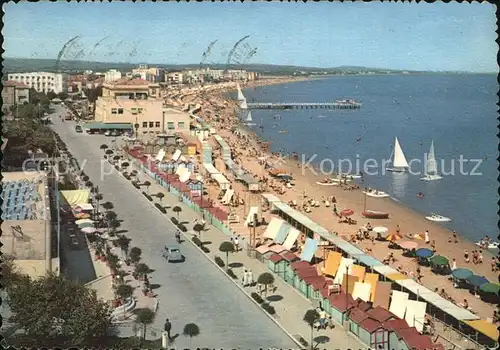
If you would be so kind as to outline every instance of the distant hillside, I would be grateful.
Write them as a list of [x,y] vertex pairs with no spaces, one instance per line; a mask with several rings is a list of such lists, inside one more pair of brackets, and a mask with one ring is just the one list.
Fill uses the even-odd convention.
[[[133,63],[97,62],[71,60],[73,61],[61,60],[58,65],[55,59],[8,58],[3,60],[4,69],[4,73],[11,72],[44,71],[54,72],[58,71],[71,72],[80,72],[86,70],[101,71],[105,71],[109,69],[117,69],[121,71],[129,71],[134,68],[139,64]],[[257,64],[232,65],[228,67],[222,64],[209,65],[214,69],[244,69],[270,75],[312,74],[316,75],[350,73],[365,73],[369,72],[376,73],[381,73],[392,72],[392,73],[403,72],[400,70],[396,70],[350,66],[346,66],[331,68],[323,68],[283,65]],[[159,64],[149,63],[150,66],[160,67],[170,70],[193,69],[199,68],[200,64],[185,64],[181,65],[165,64]]]

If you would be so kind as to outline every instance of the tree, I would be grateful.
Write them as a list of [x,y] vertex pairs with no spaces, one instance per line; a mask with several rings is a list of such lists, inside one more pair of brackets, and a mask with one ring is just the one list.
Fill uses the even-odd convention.
[[57,97],[62,100],[64,101],[65,100],[68,98],[68,94],[65,92],[61,92],[57,94]]
[[145,340],[146,336],[146,329],[147,325],[152,324],[154,320],[155,316],[155,315],[154,311],[148,308],[141,308],[135,310],[136,317],[135,322],[143,326],[142,339]]
[[234,252],[234,245],[232,242],[228,241],[225,241],[221,243],[219,249],[220,251],[226,253],[226,266],[228,266],[228,256],[230,252]]
[[183,335],[190,338],[190,346],[191,344],[192,338],[197,336],[201,333],[200,332],[199,326],[193,323],[190,323],[185,325],[183,331]]
[[100,147],[100,149],[105,150],[109,149],[108,148],[108,145],[104,144],[103,143]]
[[46,97],[50,100],[55,99],[53,98],[57,98],[58,95],[53,91],[48,91],[46,95]]
[[303,321],[309,325],[311,330],[311,335],[310,342],[311,350],[315,350],[314,349],[313,341],[314,343],[313,336],[314,327],[315,323],[319,320],[319,313],[314,309],[309,309],[305,314],[303,318]]
[[130,165],[129,162],[123,162],[121,165],[121,166],[123,170],[127,169]]
[[197,232],[200,239],[201,241],[201,231],[205,230],[204,229],[204,225],[198,223],[193,226],[193,230]]
[[164,193],[160,192],[159,191],[156,195],[156,197],[160,200],[158,201],[162,202],[162,200],[165,196]]
[[141,185],[146,186],[146,190],[148,193],[149,188],[151,185],[152,184],[148,181],[146,181]]
[[113,150],[109,149],[108,148],[105,152],[106,155],[110,155],[114,153]]
[[117,242],[118,245],[122,251],[125,255],[126,256],[128,255],[129,247],[129,246],[131,239],[122,235],[118,237]]
[[94,337],[105,337],[112,328],[110,310],[107,304],[96,296],[96,292],[84,285],[53,274],[33,279],[28,276],[23,276],[10,285],[7,290],[9,297],[7,301],[13,314],[10,320],[19,326],[30,337],[37,340],[40,344],[46,343],[58,336],[66,337],[68,345],[75,345]]
[[103,208],[107,211],[109,211],[113,209],[114,207],[114,205],[110,202],[106,202],[102,204]]
[[179,206],[174,206],[172,209],[172,211],[176,213],[177,214],[177,218],[179,218],[179,214],[182,210],[183,209]]
[[273,284],[275,280],[273,275],[271,273],[265,272],[258,276],[257,283],[261,284],[265,286],[265,294],[267,297],[267,292],[268,286]]
[[130,261],[134,264],[138,263],[140,261],[142,252],[140,248],[136,247],[134,247],[130,249],[129,256]]
[[148,274],[150,270],[148,266],[147,265],[143,263],[138,263],[140,264],[137,264],[135,271],[139,276],[144,276]]
[[121,284],[119,285],[118,285],[115,292],[116,294],[122,301],[132,296],[134,289],[132,286],[125,284]]

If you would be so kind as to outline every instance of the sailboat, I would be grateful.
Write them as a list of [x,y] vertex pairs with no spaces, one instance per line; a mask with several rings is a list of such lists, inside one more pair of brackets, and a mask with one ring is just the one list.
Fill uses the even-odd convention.
[[405,156],[400,145],[397,137],[396,136],[393,152],[392,167],[386,169],[387,171],[398,172],[406,172],[409,170],[409,166]]
[[248,109],[248,107],[246,99],[242,99],[244,100],[240,100],[240,108],[243,109]]
[[237,97],[238,101],[243,101],[244,99],[246,103],[246,100],[241,89],[240,85],[238,83],[237,86]]
[[430,148],[428,156],[427,154],[426,165],[425,169],[426,171],[425,176],[420,179],[423,181],[434,181],[442,179],[442,178],[443,177],[438,174],[437,163],[435,156],[434,145],[432,140]]
[[251,113],[251,111],[249,110],[244,121],[244,125],[249,126],[253,126],[257,124],[253,123],[253,119]]

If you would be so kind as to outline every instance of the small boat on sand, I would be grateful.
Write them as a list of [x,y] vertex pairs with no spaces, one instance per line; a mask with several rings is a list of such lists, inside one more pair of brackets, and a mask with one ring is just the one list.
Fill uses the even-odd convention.
[[498,242],[491,242],[483,241],[479,241],[475,243],[478,246],[484,249],[499,249],[500,243]]
[[444,217],[444,216],[432,213],[430,216],[426,216],[425,218],[430,221],[439,222],[447,222],[451,221],[451,219],[447,217]]
[[389,194],[386,193],[382,191],[374,190],[369,190],[367,191],[363,191],[363,193],[370,197],[379,198],[384,198],[389,197]]
[[385,212],[378,211],[372,210],[365,210],[362,214],[363,217],[373,219],[388,219],[389,217],[389,213]]
[[325,181],[321,182],[317,182],[315,183],[321,186],[338,186],[338,183],[332,182],[328,182]]

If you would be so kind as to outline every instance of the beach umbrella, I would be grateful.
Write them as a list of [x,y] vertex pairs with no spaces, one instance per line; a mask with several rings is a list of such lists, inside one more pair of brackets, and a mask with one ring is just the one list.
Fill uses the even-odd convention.
[[93,223],[93,221],[89,219],[78,219],[80,220],[76,220],[75,223],[78,225],[85,223]]
[[416,249],[418,247],[418,243],[417,242],[409,241],[404,241],[397,244],[403,249],[412,250],[412,249]]
[[485,284],[489,283],[489,282],[485,277],[476,275],[472,275],[466,278],[467,282],[474,287],[480,287]]
[[372,229],[373,232],[377,233],[384,234],[388,232],[388,228],[381,226],[377,226]]
[[448,258],[445,257],[440,255],[435,255],[437,256],[433,256],[430,260],[431,263],[436,266],[444,266],[449,265],[449,261]]
[[500,290],[500,285],[493,283],[486,283],[480,286],[480,290],[485,293],[489,293],[498,294],[498,293]]
[[433,252],[433,251],[427,248],[419,248],[421,249],[417,249],[415,253],[417,257],[424,258],[428,258],[435,254]]
[[96,231],[96,229],[92,227],[85,227],[80,230],[84,233],[95,233]]
[[389,241],[393,242],[399,240],[403,238],[400,234],[394,233],[392,234],[390,234],[386,236],[386,240]]
[[469,277],[473,275],[473,273],[471,270],[463,268],[458,268],[454,270],[451,273],[454,278],[461,280],[465,280]]
[[418,233],[413,235],[414,239],[424,240],[425,238],[425,233]]
[[354,214],[354,211],[351,209],[345,209],[340,212],[340,216],[350,216]]

